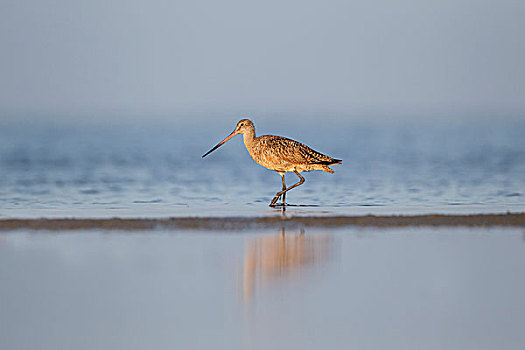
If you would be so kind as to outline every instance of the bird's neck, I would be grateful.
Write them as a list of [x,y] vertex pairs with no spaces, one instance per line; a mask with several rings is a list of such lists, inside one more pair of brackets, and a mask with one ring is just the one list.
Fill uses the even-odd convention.
[[244,133],[243,134],[243,140],[245,145],[248,150],[252,147],[255,137],[255,129],[253,128],[251,129],[250,129]]

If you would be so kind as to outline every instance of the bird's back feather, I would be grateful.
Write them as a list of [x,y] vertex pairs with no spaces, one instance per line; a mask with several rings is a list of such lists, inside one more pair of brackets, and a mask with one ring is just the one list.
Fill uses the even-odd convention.
[[340,163],[341,160],[332,158],[317,151],[299,142],[285,137],[272,135],[264,135],[256,138],[255,147],[259,152],[263,151],[267,157],[279,159],[282,162],[290,163],[296,165],[302,165],[315,164],[326,165]]

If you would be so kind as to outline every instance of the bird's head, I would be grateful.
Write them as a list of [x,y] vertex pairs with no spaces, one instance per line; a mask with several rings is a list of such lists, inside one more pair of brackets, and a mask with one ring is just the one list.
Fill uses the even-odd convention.
[[206,156],[221,146],[229,140],[235,136],[239,134],[246,134],[250,132],[254,132],[254,125],[252,121],[248,119],[241,119],[237,124],[233,132],[215,146],[209,151],[205,153],[202,157]]
[[241,119],[237,124],[234,131],[235,134],[243,134],[247,133],[250,130],[254,128],[254,125],[252,121],[248,119]]

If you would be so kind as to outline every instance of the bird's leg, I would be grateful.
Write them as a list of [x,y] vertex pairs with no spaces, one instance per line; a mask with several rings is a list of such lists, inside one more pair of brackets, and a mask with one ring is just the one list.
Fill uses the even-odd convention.
[[269,206],[271,207],[275,206],[275,204],[280,197],[280,196],[285,194],[288,191],[298,186],[299,186],[305,182],[305,180],[300,174],[298,171],[294,170],[294,172],[300,179],[301,180],[297,183],[289,187],[284,189],[276,194]]
[[[284,191],[286,188],[285,180],[285,176],[284,173],[281,175],[282,179],[282,190]],[[282,205],[285,206],[285,201],[286,193],[283,193],[282,196]]]
[[[283,198],[283,202],[282,204],[284,207],[285,203],[285,195],[283,195],[277,194],[272,200],[270,206],[275,206],[277,201],[282,197]],[[282,190],[284,191],[286,188],[284,173],[278,173],[281,175],[282,179]]]

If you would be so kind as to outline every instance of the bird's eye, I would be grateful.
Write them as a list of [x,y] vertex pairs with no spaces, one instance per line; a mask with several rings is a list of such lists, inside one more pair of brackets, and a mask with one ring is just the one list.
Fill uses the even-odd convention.
[[240,126],[244,126],[244,123],[241,123]]

